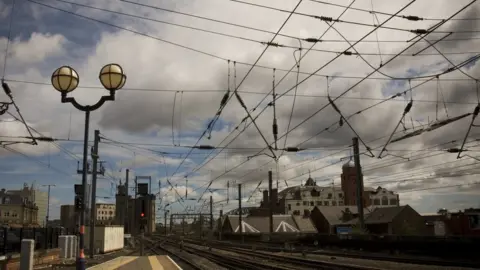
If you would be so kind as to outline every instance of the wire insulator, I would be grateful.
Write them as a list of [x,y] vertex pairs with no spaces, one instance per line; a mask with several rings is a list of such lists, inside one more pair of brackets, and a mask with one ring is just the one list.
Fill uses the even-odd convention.
[[413,103],[411,100],[407,105],[404,110],[404,115],[406,114],[411,110]]
[[477,117],[480,111],[480,105],[477,105],[473,113],[473,116],[476,117]]
[[330,22],[334,21],[333,20],[333,18],[331,17],[320,16],[316,16],[314,17],[323,21]]
[[426,33],[430,32],[425,29],[417,29],[413,30],[410,30],[410,32],[417,34],[428,34]]
[[423,18],[416,16],[403,16],[403,18],[404,18],[411,21],[417,21],[424,20]]
[[344,51],[342,54],[349,56],[353,55],[353,53],[349,51]]
[[462,150],[458,148],[452,148],[445,150],[450,153],[459,153],[467,150]]
[[2,87],[4,91],[6,94],[7,95],[10,97],[11,97],[11,89],[10,89],[8,84],[6,82],[2,81]]
[[278,134],[278,127],[276,119],[275,118],[272,126],[272,131],[275,138],[275,140]]
[[303,149],[301,149],[297,147],[286,147],[284,150],[287,152],[298,152],[302,150]]
[[313,43],[322,42],[322,40],[315,38],[306,38],[302,40],[304,40],[304,41]]
[[274,47],[283,47],[285,46],[274,42],[261,42],[261,44]]
[[223,107],[224,107],[227,102],[227,101],[229,97],[229,91],[227,91],[224,95],[221,101],[221,102],[220,106]]
[[236,97],[242,107],[246,109],[246,106],[239,94],[236,92],[235,93]]
[[201,145],[193,147],[199,149],[204,150],[211,150],[215,149],[215,147],[210,145]]

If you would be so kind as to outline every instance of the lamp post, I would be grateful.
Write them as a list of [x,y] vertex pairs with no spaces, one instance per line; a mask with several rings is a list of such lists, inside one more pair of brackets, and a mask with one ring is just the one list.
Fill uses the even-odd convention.
[[79,228],[80,229],[79,250],[76,265],[77,270],[85,270],[84,238],[85,228],[85,201],[87,194],[87,175],[88,141],[90,112],[98,109],[107,101],[113,101],[115,98],[115,91],[121,89],[124,85],[126,81],[126,76],[121,66],[117,64],[108,64],[102,68],[99,75],[99,79],[104,88],[109,91],[109,96],[102,96],[100,100],[94,105],[81,105],[72,97],[67,97],[68,93],[76,89],[79,83],[79,77],[77,72],[72,68],[68,66],[63,66],[54,71],[51,78],[51,82],[54,88],[61,93],[61,103],[70,103],[78,110],[85,112],[85,126],[84,137],[83,160],[81,206],[81,212]]

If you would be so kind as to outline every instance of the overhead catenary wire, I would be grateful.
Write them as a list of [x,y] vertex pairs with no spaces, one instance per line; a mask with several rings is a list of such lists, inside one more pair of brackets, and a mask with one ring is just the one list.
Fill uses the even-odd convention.
[[[165,24],[173,26],[201,32],[236,39],[255,43],[260,44],[266,46],[273,46],[279,48],[284,48],[297,50],[301,47],[296,47],[284,44],[266,42],[236,35],[223,33],[181,24],[160,20],[155,19],[143,16],[136,15],[102,8],[73,2],[64,0],[52,0],[55,1],[62,2],[82,7],[100,11],[143,20],[159,23]],[[302,40],[308,42],[317,43],[322,41],[314,38],[302,38],[290,36],[283,35],[279,34],[279,36],[283,36],[288,37],[293,39]],[[345,52],[322,49],[316,49],[312,48],[311,50],[317,52],[340,54],[345,53]],[[372,53],[366,52],[358,53],[359,52],[350,55],[357,55],[359,54],[367,56],[368,55],[383,55],[380,53]],[[449,52],[445,54],[467,54],[478,53],[480,52]],[[434,56],[439,54],[421,54],[421,56]],[[416,55],[407,54],[403,54],[400,56],[410,57]],[[386,53],[385,55],[394,55]],[[438,40],[435,42],[439,42],[442,40]]]
[[[452,71],[471,61],[476,60],[474,59],[469,59],[460,65],[454,68],[451,68],[445,72],[443,73],[447,73]],[[465,6],[459,11],[455,13],[455,14],[450,17],[452,17],[459,13],[460,12],[465,9],[473,3],[473,2]],[[248,161],[248,160],[245,161],[232,168],[232,170],[242,165]],[[301,123],[292,129],[292,130],[304,123],[307,121],[302,121],[302,123]],[[356,86],[354,84],[354,86],[349,89],[351,89]],[[217,179],[223,175],[221,175],[216,178]],[[438,27],[442,24],[438,24],[437,27]],[[285,135],[285,133],[283,136],[278,139],[280,139]],[[263,111],[259,113],[261,114],[264,110],[261,110]],[[401,9],[398,13],[402,11]],[[287,92],[291,90],[292,88],[291,89],[287,91]],[[388,60],[391,61],[392,59]],[[261,153],[262,151],[258,152]],[[386,22],[385,20],[384,24]],[[289,133],[289,131],[286,132]],[[405,6],[404,8],[406,8]],[[362,79],[361,81],[363,81]],[[348,89],[347,91],[349,91]],[[345,91],[344,93],[346,93]],[[368,75],[367,76],[368,78]],[[324,107],[325,109],[325,106]]]
[[[248,128],[252,122],[250,122],[237,135],[225,146],[223,147],[221,151],[216,154],[217,155],[230,144],[244,131]],[[289,70],[279,81],[275,86],[275,87],[279,85],[286,77],[296,66],[296,64],[294,64]],[[273,92],[273,88],[251,111],[252,112]],[[209,164],[207,163],[213,159],[210,159],[202,164],[202,166],[196,168],[190,173],[192,173],[198,170],[207,164]],[[222,145],[223,142],[231,135],[233,131],[227,135],[218,145]],[[327,28],[322,34],[319,38],[321,39],[328,32],[330,28]],[[337,18],[337,19],[342,17],[348,9],[347,7]],[[242,123],[243,123],[245,119],[240,122],[240,124],[233,130],[237,130]],[[303,54],[302,58],[306,56],[310,50],[306,50],[308,51],[304,54]],[[350,4],[349,6],[353,5],[353,3],[357,0],[353,0]],[[312,44],[310,48],[311,49],[316,44]],[[263,150],[257,153],[257,154],[261,153]],[[267,108],[265,107],[263,111],[262,112]],[[301,61],[301,58],[298,60]]]
[[3,64],[2,81],[3,83],[3,79],[5,78],[6,73],[8,56],[9,48],[11,37],[13,25],[14,12],[15,8],[15,4],[16,0],[12,0],[12,6],[10,11],[9,18],[8,31],[6,44],[5,48],[5,52]]
[[[293,13],[300,16],[307,17],[319,20],[332,22],[335,21],[342,23],[354,25],[365,26],[377,28],[379,25],[375,25],[364,23],[352,21],[340,20],[335,20],[330,17],[315,15],[307,13],[301,12],[297,12]],[[256,7],[275,11],[285,13],[290,11],[284,9],[253,3],[240,0],[227,0],[230,1]],[[425,34],[426,30],[422,29],[406,29],[395,27],[382,26],[379,28],[385,29],[399,31],[407,32],[417,34]],[[480,32],[480,30],[464,30],[460,31],[456,31],[455,33],[475,33]],[[388,17],[392,18],[400,16],[398,13],[388,15]],[[436,31],[432,33],[450,33],[443,31]],[[443,22],[444,20],[440,21]]]
[[59,174],[64,174],[62,175],[68,176],[73,178],[72,174],[70,174],[61,170],[46,163],[40,160],[36,159],[35,159],[19,150],[11,148],[12,147],[7,146],[3,146],[1,149],[3,148],[4,149],[11,152],[22,156],[29,160],[33,161],[36,163],[46,167],[47,168]]
[[[359,8],[351,7],[350,9],[352,10],[359,11],[371,14],[375,14],[387,16],[391,16],[394,15],[395,17],[405,19],[411,21],[441,21],[444,19],[439,18],[435,18],[421,17],[413,15],[395,15],[390,13],[373,10],[373,6],[371,10],[370,10]],[[308,1],[314,2],[325,5],[333,6],[338,7],[343,7],[341,8],[347,7],[344,5],[318,0],[310,0]],[[456,19],[452,19],[452,21],[457,20],[480,20],[480,18],[458,18]]]
[[[272,147],[270,147],[268,142],[252,116],[246,106],[241,97],[237,91],[247,78],[252,71],[255,66],[260,60],[270,46],[267,46],[262,52],[240,82],[234,89],[234,94],[242,108],[243,108],[261,136],[264,141],[267,145],[272,153],[274,158],[276,158],[275,152],[273,151]],[[299,0],[292,11],[289,14],[275,34],[271,39],[269,43],[273,43],[275,39],[287,23],[294,13],[303,1],[304,0]],[[205,192],[210,186],[210,183],[203,193],[199,196],[199,200],[202,198]],[[227,104],[231,98],[233,95],[227,100]]]

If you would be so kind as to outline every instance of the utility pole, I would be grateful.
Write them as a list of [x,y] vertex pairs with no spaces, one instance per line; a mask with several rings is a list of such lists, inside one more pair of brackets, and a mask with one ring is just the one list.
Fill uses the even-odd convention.
[[99,130],[94,130],[94,145],[91,153],[92,161],[92,196],[91,201],[90,224],[90,239],[89,244],[90,254],[90,258],[94,258],[94,248],[95,238],[94,240],[95,235],[96,211],[96,199],[97,177],[97,173],[98,151],[98,146],[100,139],[100,134]]
[[129,169],[126,169],[126,173],[125,188],[126,192],[125,197],[126,195],[126,200],[125,215],[123,223],[124,223],[124,228],[125,232],[131,233],[130,230],[131,225],[130,227],[129,210],[128,212],[129,206]]
[[272,234],[273,232],[273,204],[272,195],[273,175],[271,169],[268,173],[268,177],[269,199],[269,233]]
[[210,229],[212,233],[213,231],[213,198],[214,197],[210,196]]
[[222,224],[223,216],[223,210],[220,210],[219,214],[218,227],[219,239],[221,242],[222,238],[222,232],[223,228]]
[[164,220],[165,234],[165,238],[167,235],[167,217],[169,210],[164,209]]
[[360,163],[360,159],[359,142],[357,137],[353,137],[353,141],[354,159],[357,179],[356,180],[357,205],[359,217],[359,224],[361,229],[363,230],[364,228],[364,215],[363,208],[364,210],[363,203],[363,180],[362,169]]
[[44,187],[48,187],[47,208],[46,218],[45,223],[45,227],[48,227],[49,215],[50,198],[50,188],[53,186],[54,187],[57,185],[51,184],[47,185],[41,185]]
[[239,232],[241,236],[242,241],[243,243],[243,235],[242,212],[242,199],[241,184],[238,184],[238,188],[239,212]]

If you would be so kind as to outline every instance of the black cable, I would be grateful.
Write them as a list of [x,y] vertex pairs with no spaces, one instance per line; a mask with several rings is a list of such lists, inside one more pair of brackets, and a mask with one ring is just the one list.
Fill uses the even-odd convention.
[[133,33],[142,36],[150,38],[178,47],[195,52],[208,56],[222,60],[228,60],[224,58],[207,52],[206,52],[190,47],[177,43],[160,38],[147,34],[120,26],[104,21],[96,19],[83,15],[70,11],[59,8],[32,0],[26,0],[26,1],[40,5],[49,8],[60,11],[85,19],[93,21],[119,29]]
[[2,77],[2,82],[5,77],[7,64],[8,54],[8,53],[10,42],[13,25],[13,20],[14,14],[13,14],[15,6],[15,0],[12,0],[12,7],[10,13],[10,18],[8,28],[7,41],[5,50],[4,61]]
[[[242,131],[235,136],[230,142],[217,153],[214,157],[220,154],[223,149],[229,145],[244,131],[248,128],[252,122],[249,123],[249,124],[244,127]],[[290,69],[280,80],[275,86],[276,88],[287,76],[296,66],[296,64],[294,64]],[[273,91],[273,89],[250,111],[252,112],[256,110],[262,103]],[[237,125],[235,129],[226,136],[218,145],[220,145],[232,134],[234,130],[238,130],[239,126],[247,119],[244,118],[239,125]],[[207,163],[213,159],[210,159],[210,160],[206,162],[201,166],[194,169],[191,173],[193,173],[201,168],[207,164],[209,164]],[[303,56],[299,60],[299,61],[309,53],[310,49],[312,49],[315,45],[315,43],[311,45],[311,46]],[[338,19],[342,17],[348,9],[347,7],[337,18]],[[319,38],[320,39],[328,32],[330,28],[327,28],[322,34]],[[354,4],[356,0],[353,0],[349,5],[350,6]],[[261,111],[263,112],[266,108],[266,107]],[[262,151],[258,152],[261,153]]]
[[[208,30],[191,26],[184,25],[150,18],[144,16],[140,16],[106,9],[72,2],[64,0],[52,0],[55,1],[62,2],[82,7],[119,15],[136,18],[153,22],[165,24],[197,31],[217,35],[232,38],[255,43],[264,45],[268,45],[270,43],[249,38],[243,37],[237,35],[227,34],[215,31]],[[297,50],[301,48],[297,47],[277,43],[269,45],[280,48],[285,48]],[[328,53],[339,54],[344,53],[342,52],[322,49],[311,49],[312,51]],[[456,53],[454,52],[445,54],[463,54],[480,53],[478,52],[460,52]],[[358,53],[365,56],[378,55],[382,55],[375,53],[368,53]],[[421,56],[434,56],[439,54],[421,54]],[[408,54],[403,54],[400,56],[410,57],[415,56]],[[311,39],[299,38],[296,39],[301,40],[309,40]],[[294,38],[296,37],[288,36],[290,38]],[[279,34],[279,36],[285,36],[280,34]],[[318,40],[313,43],[319,42]],[[384,54],[387,55],[393,55],[391,54]]]
[[[309,119],[314,116],[311,116],[295,127],[291,130],[286,133],[288,133],[292,131],[302,124],[309,120]],[[455,15],[459,13],[460,12],[465,9],[470,5],[474,2],[472,2],[450,17],[457,16]],[[400,10],[396,13],[399,14],[404,9],[413,3],[415,1],[412,1]],[[470,58],[470,59],[466,61],[459,66],[457,66],[457,68],[462,66],[463,65],[472,61],[476,59],[474,59]],[[350,88],[350,89],[343,93],[344,94],[350,90],[368,77],[367,75],[366,77],[356,84]],[[234,169],[242,165],[248,161],[249,160],[247,160],[232,168]],[[256,118],[262,113],[264,112],[267,107],[263,107],[265,108],[258,114]],[[450,69],[443,73],[445,74],[448,73],[454,70]],[[442,25],[438,23],[436,27],[440,27]],[[395,58],[391,58],[386,64],[394,59]],[[279,139],[283,138],[286,135],[284,134]],[[238,135],[230,142],[230,143],[238,137]],[[385,21],[384,22],[384,23],[388,22],[391,18]],[[324,106],[320,111],[324,109],[327,106]],[[216,178],[217,179],[225,174],[223,174]],[[286,92],[292,91],[293,87],[291,89]],[[301,82],[300,83],[304,82],[308,77]],[[262,150],[262,151],[258,152],[258,154],[264,151]],[[369,35],[370,33],[366,34]],[[370,75],[373,74],[372,72]],[[434,27],[433,30],[435,29]]]
[[[194,93],[216,93],[225,92],[225,90],[187,90],[183,89],[177,90],[173,89],[169,90],[165,89],[152,89],[130,88],[122,88],[122,91],[155,92],[163,93],[164,92],[173,93],[177,92]],[[360,100],[377,101],[381,101],[386,100],[381,98],[365,97],[354,97],[344,96],[340,99],[349,100]],[[298,94],[297,92],[296,97],[298,98],[302,97],[307,98],[328,98],[328,95],[302,94]],[[33,82],[29,81],[21,81],[5,79],[5,81],[9,82],[30,84],[39,85],[45,85],[52,86],[48,83]],[[451,101],[445,100],[446,104],[473,105],[479,104],[478,102],[460,101]],[[243,94],[260,95],[265,95],[265,92],[247,91],[243,91],[239,90],[238,92]],[[448,79],[434,78],[440,82],[445,81],[471,81],[471,79]],[[428,103],[436,103],[436,100],[416,99],[415,102]],[[432,78],[424,80],[418,80],[412,79],[411,81],[431,82]],[[387,99],[386,101],[404,102],[404,100]],[[103,87],[88,87],[86,89],[100,89]],[[293,97],[296,95],[287,93],[283,96],[289,96]],[[377,79],[384,80],[379,78],[369,78],[372,79]],[[336,96],[331,96],[332,98],[336,98]],[[384,79],[391,81],[391,79]]]
[[[412,21],[428,21],[426,20],[435,21],[441,21],[444,19],[434,18],[421,17],[410,15],[395,15],[395,17],[404,19]],[[359,8],[356,8],[352,7],[351,10],[361,11],[366,13],[383,15],[388,16],[392,16],[392,14],[390,13],[382,12],[373,10],[372,6],[372,10],[368,10]],[[345,7],[344,5],[332,3],[327,2],[318,0],[308,0],[310,1],[326,5],[334,6],[339,7]],[[480,20],[480,18],[461,18],[459,19],[451,19],[454,20]]]
[[[286,130],[290,130],[291,120],[292,122],[294,112],[297,95],[298,86],[300,70],[300,67],[302,55],[302,44],[300,40],[299,39],[300,49],[298,50],[299,54],[299,59],[298,61],[295,55],[296,50],[293,52],[293,56],[295,60],[297,66],[296,81],[295,83],[297,86],[294,91],[293,98],[290,115]],[[279,158],[283,155],[287,146],[287,144],[288,136],[285,136],[284,144],[283,149],[280,155],[279,154]],[[275,141],[278,139],[274,137]]]
[[[262,132],[253,118],[250,113],[237,91],[243,83],[247,78],[255,66],[259,61],[265,53],[270,46],[267,46],[262,52],[243,78],[240,82],[235,88],[234,93],[238,101],[249,117],[259,133],[267,145],[267,146],[271,151],[275,158],[275,154]],[[299,0],[293,10],[290,12],[288,17],[284,21],[280,27],[270,41],[269,44],[273,43],[273,42],[280,32],[284,27],[297,9],[304,0]],[[202,194],[200,195],[199,200],[201,199],[206,191],[210,186],[212,182],[210,183]],[[233,95],[226,101],[228,102],[233,96]]]
[[68,173],[51,166],[39,160],[35,159],[28,155],[18,150],[12,148],[8,146],[3,146],[2,148],[13,153],[18,154],[24,157],[41,165],[45,166],[50,169],[60,174],[63,174],[67,176],[72,177],[72,175]]
[[172,120],[172,143],[175,147],[176,144],[175,143],[175,126],[174,128],[175,113],[176,99],[178,92],[175,92],[173,101],[173,105]]
[[421,191],[435,190],[442,189],[446,189],[456,187],[461,187],[465,186],[476,185],[480,184],[480,182],[472,182],[474,183],[462,184],[451,185],[432,187],[419,189],[415,189],[411,190],[396,192],[399,194],[414,192]]
[[[61,151],[63,151],[64,152],[75,160],[78,161],[80,161],[80,159],[73,153],[69,150],[63,147],[56,143],[49,140],[46,140],[51,143]],[[23,123],[28,126],[28,128],[39,135],[44,138],[49,138],[34,128],[21,121],[19,118],[12,114],[8,112],[7,113],[16,120]],[[31,137],[27,139],[32,139]]]
[[[340,20],[335,20],[330,17],[322,16],[299,12],[293,13],[300,16],[332,22],[334,21],[342,23],[361,26],[365,26],[377,28],[379,26],[360,22]],[[247,5],[261,8],[280,12],[285,13],[290,11],[279,8],[247,2],[239,0],[227,0],[234,2]],[[400,31],[419,34],[419,32],[423,32],[423,29],[407,29],[394,27],[382,26],[378,28],[391,30]],[[467,31],[457,31],[453,33],[475,33],[480,32],[480,30],[469,30]],[[399,16],[398,13],[389,15],[389,17],[393,18]],[[432,33],[449,33],[451,32],[439,31],[438,31]]]

